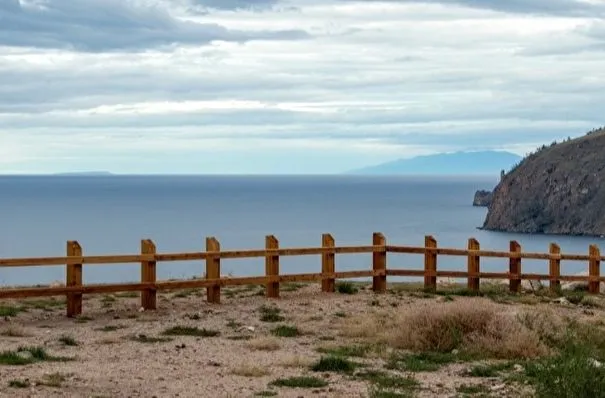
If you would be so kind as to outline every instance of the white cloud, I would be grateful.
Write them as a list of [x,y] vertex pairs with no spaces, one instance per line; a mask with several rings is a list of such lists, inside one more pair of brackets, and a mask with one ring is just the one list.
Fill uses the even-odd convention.
[[[528,146],[582,133],[604,123],[600,105],[605,99],[605,39],[596,3],[561,0],[548,4],[538,1],[514,2],[504,7],[495,2],[459,1],[425,1],[357,2],[325,0],[279,2],[258,0],[250,10],[244,1],[129,1],[111,6],[95,1],[88,2],[109,14],[88,18],[64,0],[47,0],[69,23],[84,25],[76,46],[69,47],[67,31],[37,14],[33,34],[43,29],[56,29],[47,43],[0,38],[0,125],[0,153],[4,170],[19,171],[90,168],[129,172],[149,170],[211,172],[289,171],[336,172],[395,158],[448,150],[492,148],[507,148],[524,154]],[[135,36],[132,40],[116,34],[105,44],[89,33],[108,23],[110,13],[118,14],[121,26]],[[242,41],[227,34],[202,41],[179,26],[217,26],[219,32],[236,32],[252,40]],[[166,46],[163,38],[136,33],[141,25],[170,26],[172,44]],[[4,26],[4,32],[15,36],[24,30]],[[140,18],[137,26],[127,24],[129,14]],[[0,19],[16,9],[0,8]],[[156,4],[153,12],[142,6]],[[290,32],[307,32],[308,38]],[[285,161],[293,165],[274,167]]]

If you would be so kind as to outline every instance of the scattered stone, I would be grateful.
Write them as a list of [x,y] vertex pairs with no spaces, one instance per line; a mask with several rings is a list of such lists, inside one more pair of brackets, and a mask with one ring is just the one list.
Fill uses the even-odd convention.
[[209,366],[216,367],[220,367],[221,365],[221,364],[215,361],[209,361],[207,365]]
[[599,361],[593,358],[592,357],[590,361],[593,366],[598,368],[602,367],[602,363]]
[[502,390],[506,388],[506,384],[497,384],[499,385],[495,385],[490,388],[491,391],[498,391]]
[[459,354],[459,350],[457,349],[453,349],[451,352],[452,355],[457,355]]
[[563,305],[569,305],[571,304],[567,298],[563,297],[558,297],[560,298],[553,299],[552,302],[557,303]]
[[140,307],[138,310],[138,312],[144,312],[145,311],[144,307]]
[[522,365],[518,364],[514,364],[513,369],[514,372],[518,372],[519,373],[524,371],[524,367]]

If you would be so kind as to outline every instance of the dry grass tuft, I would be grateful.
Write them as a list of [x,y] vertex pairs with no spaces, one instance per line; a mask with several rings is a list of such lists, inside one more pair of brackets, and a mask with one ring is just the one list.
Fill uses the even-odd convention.
[[247,347],[253,350],[264,351],[275,351],[281,349],[281,342],[277,338],[271,337],[258,337],[260,338],[255,338],[247,341],[246,344]]
[[279,363],[279,366],[287,368],[306,368],[310,367],[314,363],[315,363],[314,359],[300,355],[292,355],[284,357]]
[[269,375],[270,371],[265,368],[249,364],[245,364],[231,370],[231,372],[233,375],[245,377],[261,377]]
[[1,335],[5,337],[26,337],[30,336],[21,326],[15,325],[9,325],[0,332],[0,336]]
[[[485,300],[471,300],[446,303],[438,303],[432,302],[402,311],[362,316],[345,321],[340,334],[347,337],[364,338],[375,342],[388,344],[392,348],[419,351],[450,352],[455,349],[463,350],[467,353],[496,358],[532,358],[547,354],[549,352],[539,325],[555,316],[551,314],[515,316],[502,311],[502,307]],[[528,320],[535,318],[535,326]],[[559,333],[564,328],[554,327]],[[556,323],[551,320],[550,327]]]

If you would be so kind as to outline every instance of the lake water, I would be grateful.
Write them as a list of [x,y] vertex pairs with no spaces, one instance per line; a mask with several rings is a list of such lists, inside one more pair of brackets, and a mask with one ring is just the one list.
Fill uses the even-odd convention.
[[[477,237],[483,249],[508,250],[510,239],[518,240],[526,251],[547,251],[550,241],[558,242],[564,253],[587,253],[590,243],[602,244],[604,240],[597,238],[510,234],[479,230],[487,210],[471,206],[476,189],[492,189],[496,179],[472,177],[281,176],[122,176],[85,177],[81,176],[2,176],[0,180],[0,257],[64,256],[66,240],[79,240],[85,255],[118,254],[138,254],[142,238],[153,239],[159,252],[204,251],[206,236],[216,236],[224,249],[263,249],[265,234],[275,234],[282,247],[321,246],[321,233],[332,233],[338,245],[369,245],[374,231],[383,232],[389,244],[424,245],[424,235],[432,234],[443,247],[465,248],[469,237]],[[0,285],[31,285],[65,279],[65,266],[48,267],[0,268]],[[88,265],[84,267],[84,283],[126,282],[139,280],[140,271],[137,264],[118,265]],[[159,263],[158,278],[187,278],[201,275],[206,267],[203,261]],[[264,259],[222,260],[222,273],[246,276],[264,274]],[[320,256],[280,258],[281,273],[320,272]],[[371,265],[371,254],[348,254],[335,257],[337,270],[368,269]],[[388,254],[389,267],[422,269],[423,255]],[[466,269],[466,258],[439,256],[439,269]],[[482,259],[482,269],[488,271],[507,271],[507,259]],[[548,272],[547,261],[527,261],[523,263],[525,272]],[[580,262],[563,262],[563,272],[572,274],[587,270],[587,264]]]

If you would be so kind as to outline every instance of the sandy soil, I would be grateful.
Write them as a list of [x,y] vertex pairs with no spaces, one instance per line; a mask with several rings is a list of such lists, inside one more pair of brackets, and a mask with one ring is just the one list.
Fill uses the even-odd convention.
[[[258,286],[223,289],[222,304],[214,305],[205,302],[205,289],[163,293],[158,296],[158,311],[140,312],[138,298],[131,295],[85,296],[82,319],[66,319],[63,301],[36,300],[0,303],[5,306],[18,304],[28,309],[0,321],[0,351],[15,350],[21,346],[43,346],[50,355],[69,357],[74,360],[60,362],[43,361],[20,366],[0,364],[0,397],[252,397],[264,391],[273,391],[280,397],[368,397],[368,382],[350,375],[312,372],[309,365],[320,358],[318,346],[351,344],[352,340],[339,335],[345,319],[377,311],[395,312],[405,307],[443,299],[439,297],[426,298],[419,294],[396,294],[374,295],[366,285],[355,295],[319,293],[319,285],[289,285],[276,301],[260,296]],[[503,385],[501,380],[472,378],[461,374],[470,364],[457,363],[433,372],[421,372],[413,374],[422,384],[418,397],[455,397],[457,387],[463,384],[483,384],[491,391],[490,396],[519,396],[520,392]],[[132,340],[135,336],[162,337],[165,329],[176,326],[189,326],[218,331],[220,335],[212,337],[170,336],[170,340],[150,343]],[[269,384],[276,379],[303,375],[316,376],[329,381],[328,387],[307,389],[297,388],[273,387]],[[286,320],[276,323],[260,321],[262,305],[279,307]],[[297,326],[303,335],[291,338],[272,336],[271,329],[283,324]],[[366,369],[384,369],[384,359],[378,355],[354,359],[367,365]],[[13,380],[27,380],[30,385],[20,388],[9,386]],[[59,341],[63,335],[73,337],[77,345],[71,346]],[[489,300],[485,298],[456,297],[457,301]],[[503,305],[513,311],[522,304]]]

